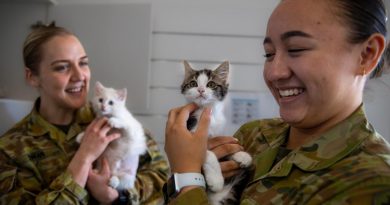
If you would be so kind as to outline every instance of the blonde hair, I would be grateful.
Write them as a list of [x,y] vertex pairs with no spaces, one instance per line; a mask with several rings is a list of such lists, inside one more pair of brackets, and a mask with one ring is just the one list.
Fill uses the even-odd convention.
[[44,44],[54,37],[59,36],[70,35],[74,35],[74,34],[62,27],[55,26],[55,22],[45,25],[39,22],[31,26],[32,30],[28,35],[25,40],[23,46],[23,56],[24,66],[29,69],[30,69],[33,74],[39,74],[39,65],[42,59],[42,55],[43,51],[42,48]]

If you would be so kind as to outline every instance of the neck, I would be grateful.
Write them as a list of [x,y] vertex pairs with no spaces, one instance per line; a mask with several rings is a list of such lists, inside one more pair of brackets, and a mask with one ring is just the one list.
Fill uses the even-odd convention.
[[53,124],[62,125],[67,125],[71,123],[73,119],[73,116],[74,110],[64,109],[47,105],[44,101],[41,101],[41,103],[39,107],[39,111],[38,111],[43,118],[47,121]]
[[347,118],[360,106],[361,102],[355,106],[351,106],[347,111],[348,112],[339,112],[338,115],[332,117],[320,123],[315,126],[307,128],[296,127],[292,126],[291,127],[288,138],[287,147],[287,148],[291,149],[295,149],[307,143],[320,137],[321,135],[329,130]]

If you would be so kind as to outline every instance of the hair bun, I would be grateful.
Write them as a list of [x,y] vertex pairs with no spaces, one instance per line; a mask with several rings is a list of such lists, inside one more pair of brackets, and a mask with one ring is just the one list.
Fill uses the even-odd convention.
[[55,21],[50,22],[49,24],[45,24],[41,21],[37,21],[35,24],[31,25],[31,28],[34,29],[48,28],[52,28],[56,27],[55,22]]

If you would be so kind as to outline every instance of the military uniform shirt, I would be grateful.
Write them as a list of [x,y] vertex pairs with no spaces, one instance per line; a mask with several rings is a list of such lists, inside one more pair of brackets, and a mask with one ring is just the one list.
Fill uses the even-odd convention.
[[[250,122],[244,125],[236,132],[235,136],[243,146],[246,151],[250,153],[253,158],[253,170],[251,179],[243,191],[240,204],[244,205],[261,204],[304,204],[308,205],[355,204],[390,204],[390,186],[389,145],[373,128],[368,122],[361,105],[352,115],[312,141],[296,149],[292,150],[278,162],[274,163],[280,147],[284,143],[289,131],[290,126],[280,119],[261,120]],[[172,201],[171,204],[209,204],[206,193],[202,188],[196,188],[182,194]]]
[[[37,204],[41,205],[56,204],[98,204],[84,188],[79,186],[72,178],[70,174],[67,170],[68,165],[77,150],[79,145],[75,140],[76,136],[85,129],[88,125],[95,117],[90,105],[84,107],[76,112],[74,121],[70,126],[67,134],[48,122],[38,113],[39,100],[38,98],[31,113],[0,137],[0,205],[19,205]],[[147,142],[148,148],[147,153],[141,156],[137,173],[137,178],[134,189],[129,190],[129,200],[133,203],[141,202],[143,204],[156,204],[161,203],[162,199],[161,189],[167,178],[168,172],[168,165],[158,149],[156,142],[151,138],[150,133],[146,132]]]

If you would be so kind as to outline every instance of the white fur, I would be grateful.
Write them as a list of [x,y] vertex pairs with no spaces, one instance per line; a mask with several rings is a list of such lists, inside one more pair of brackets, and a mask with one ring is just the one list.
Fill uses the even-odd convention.
[[[125,106],[126,90],[118,90],[102,87],[104,86],[97,82],[94,99],[92,100],[93,107],[98,116],[110,116],[108,122],[113,128],[118,129],[121,133],[121,137],[111,142],[101,156],[107,159],[111,172],[112,176],[110,180],[109,185],[117,189],[122,189],[133,188],[136,177],[136,173],[138,166],[139,156],[143,154],[147,150],[146,139],[143,127],[133,116]],[[84,133],[80,133],[76,140],[80,143]],[[108,105],[108,99],[113,101],[113,106]],[[99,102],[99,99],[104,99],[103,103]],[[98,167],[102,166],[99,163]]]

